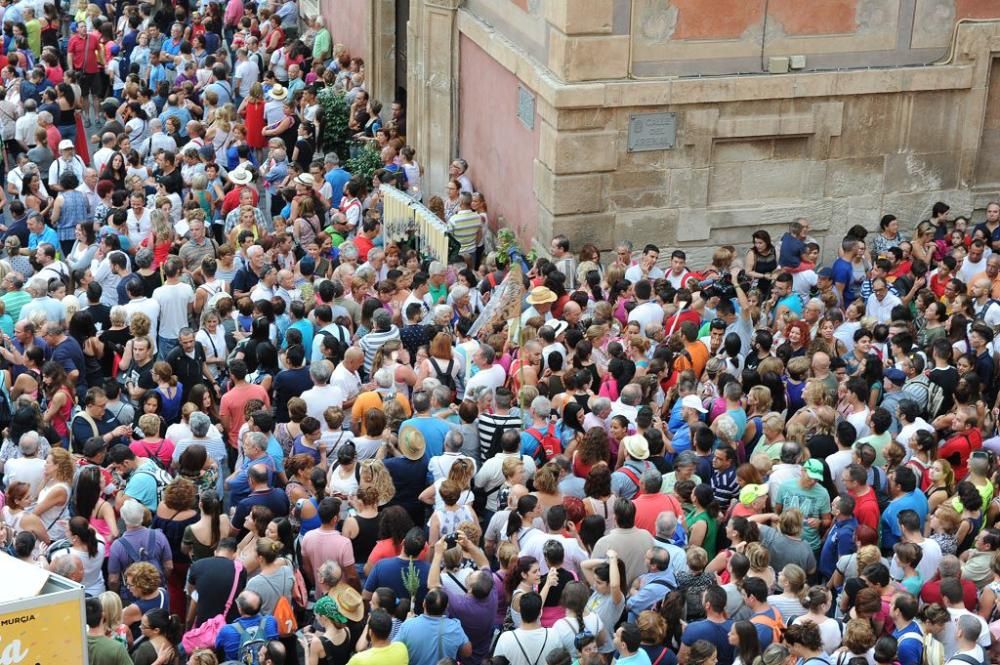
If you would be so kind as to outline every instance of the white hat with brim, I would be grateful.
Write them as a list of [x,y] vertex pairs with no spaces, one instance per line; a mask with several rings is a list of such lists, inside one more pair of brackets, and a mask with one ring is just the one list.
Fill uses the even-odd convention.
[[279,101],[284,100],[287,96],[287,89],[279,84],[275,84],[272,88],[268,94],[272,100]]
[[556,302],[557,298],[556,294],[548,288],[544,286],[537,286],[531,290],[527,298],[527,303],[531,305],[536,305]]
[[253,177],[251,173],[245,169],[239,168],[232,171],[229,175],[230,180],[237,185],[243,185],[248,184],[252,181]]
[[646,460],[649,456],[648,440],[642,435],[637,434],[624,437],[622,443],[625,447],[627,454],[634,459],[641,460]]
[[62,139],[58,145],[58,148],[60,151],[68,149],[74,149],[75,147],[73,141],[68,139]]

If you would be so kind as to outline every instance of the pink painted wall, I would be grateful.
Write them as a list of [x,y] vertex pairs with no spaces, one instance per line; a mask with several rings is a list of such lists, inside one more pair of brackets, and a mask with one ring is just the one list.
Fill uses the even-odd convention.
[[459,101],[459,155],[469,161],[471,178],[476,188],[484,194],[489,208],[491,220],[504,215],[507,226],[513,228],[524,241],[533,237],[537,229],[537,216],[533,182],[533,162],[538,150],[541,119],[536,114],[533,131],[526,128],[517,117],[518,79],[468,38],[460,35]]
[[351,55],[355,57],[362,57],[367,64],[371,57],[371,41],[369,15],[371,9],[369,5],[370,0],[320,0],[321,13],[332,36],[334,43],[342,43],[347,46]]

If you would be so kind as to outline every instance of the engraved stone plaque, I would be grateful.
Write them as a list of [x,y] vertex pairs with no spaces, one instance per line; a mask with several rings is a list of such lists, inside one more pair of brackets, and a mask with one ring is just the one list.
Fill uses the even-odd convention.
[[632,152],[658,150],[673,149],[676,143],[676,112],[660,112],[658,113],[630,114],[628,130],[628,151]]

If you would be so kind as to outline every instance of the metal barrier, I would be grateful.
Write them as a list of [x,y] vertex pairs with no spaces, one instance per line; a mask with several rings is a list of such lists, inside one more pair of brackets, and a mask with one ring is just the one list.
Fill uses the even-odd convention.
[[380,192],[383,202],[382,225],[383,244],[387,245],[391,242],[402,242],[412,240],[417,251],[423,257],[447,263],[448,257],[448,226],[425,206],[407,193],[389,185],[380,185]]

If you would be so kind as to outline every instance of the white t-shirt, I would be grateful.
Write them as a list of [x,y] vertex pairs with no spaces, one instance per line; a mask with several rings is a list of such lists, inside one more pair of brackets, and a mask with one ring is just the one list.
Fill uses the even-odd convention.
[[628,268],[624,276],[626,280],[633,284],[643,279],[647,279],[649,281],[653,281],[664,277],[665,275],[664,271],[660,268],[654,265],[646,275],[643,275],[641,267],[637,264]]
[[951,617],[951,621],[945,624],[939,638],[943,645],[945,659],[951,659],[957,651],[957,625],[958,621],[961,616],[972,616],[979,620],[981,627],[980,635],[976,643],[984,649],[989,649],[992,641],[992,637],[987,624],[982,618],[964,608],[949,608],[947,610]]
[[799,294],[804,298],[808,298],[812,288],[816,286],[818,279],[816,272],[812,270],[808,270],[792,274],[793,291]]
[[315,386],[311,389],[303,392],[301,398],[307,403],[307,415],[315,418],[322,423],[324,422],[323,413],[330,406],[342,406],[345,399],[344,391],[338,386],[332,385]]
[[155,339],[155,332],[157,329],[160,316],[160,304],[155,300],[143,296],[139,298],[131,300],[124,306],[127,314],[127,319],[130,323],[133,315],[138,312],[146,315],[150,320],[150,332]]
[[651,324],[662,325],[664,314],[663,308],[655,302],[650,301],[641,304],[634,308],[630,313],[628,317],[628,321],[637,321],[640,325],[640,334],[645,337],[647,325]]
[[176,284],[165,284],[155,289],[152,298],[160,305],[160,324],[158,336],[168,339],[178,339],[180,329],[188,326],[189,309],[194,301],[194,292],[190,285],[180,282]]
[[493,364],[487,369],[478,371],[466,384],[465,389],[465,394],[473,394],[473,391],[485,387],[492,393],[506,382],[506,373],[501,365],[497,364]]
[[244,97],[249,96],[251,87],[259,80],[259,68],[254,60],[248,58],[248,60],[237,64],[235,70],[235,78],[240,80],[239,91],[239,96]]
[[870,410],[866,405],[862,410],[847,416],[846,420],[854,426],[856,430],[858,439],[868,436],[871,433],[867,423],[868,418],[870,415]]
[[521,628],[502,633],[497,642],[494,652],[494,656],[504,656],[510,665],[539,665],[545,662],[549,653],[561,645],[552,629],[540,628],[526,631]]
[[42,485],[43,475],[45,464],[45,459],[37,458],[17,458],[8,460],[4,466],[4,478],[7,486],[14,482],[27,482],[30,486],[29,495],[33,501],[37,499],[38,493]]

